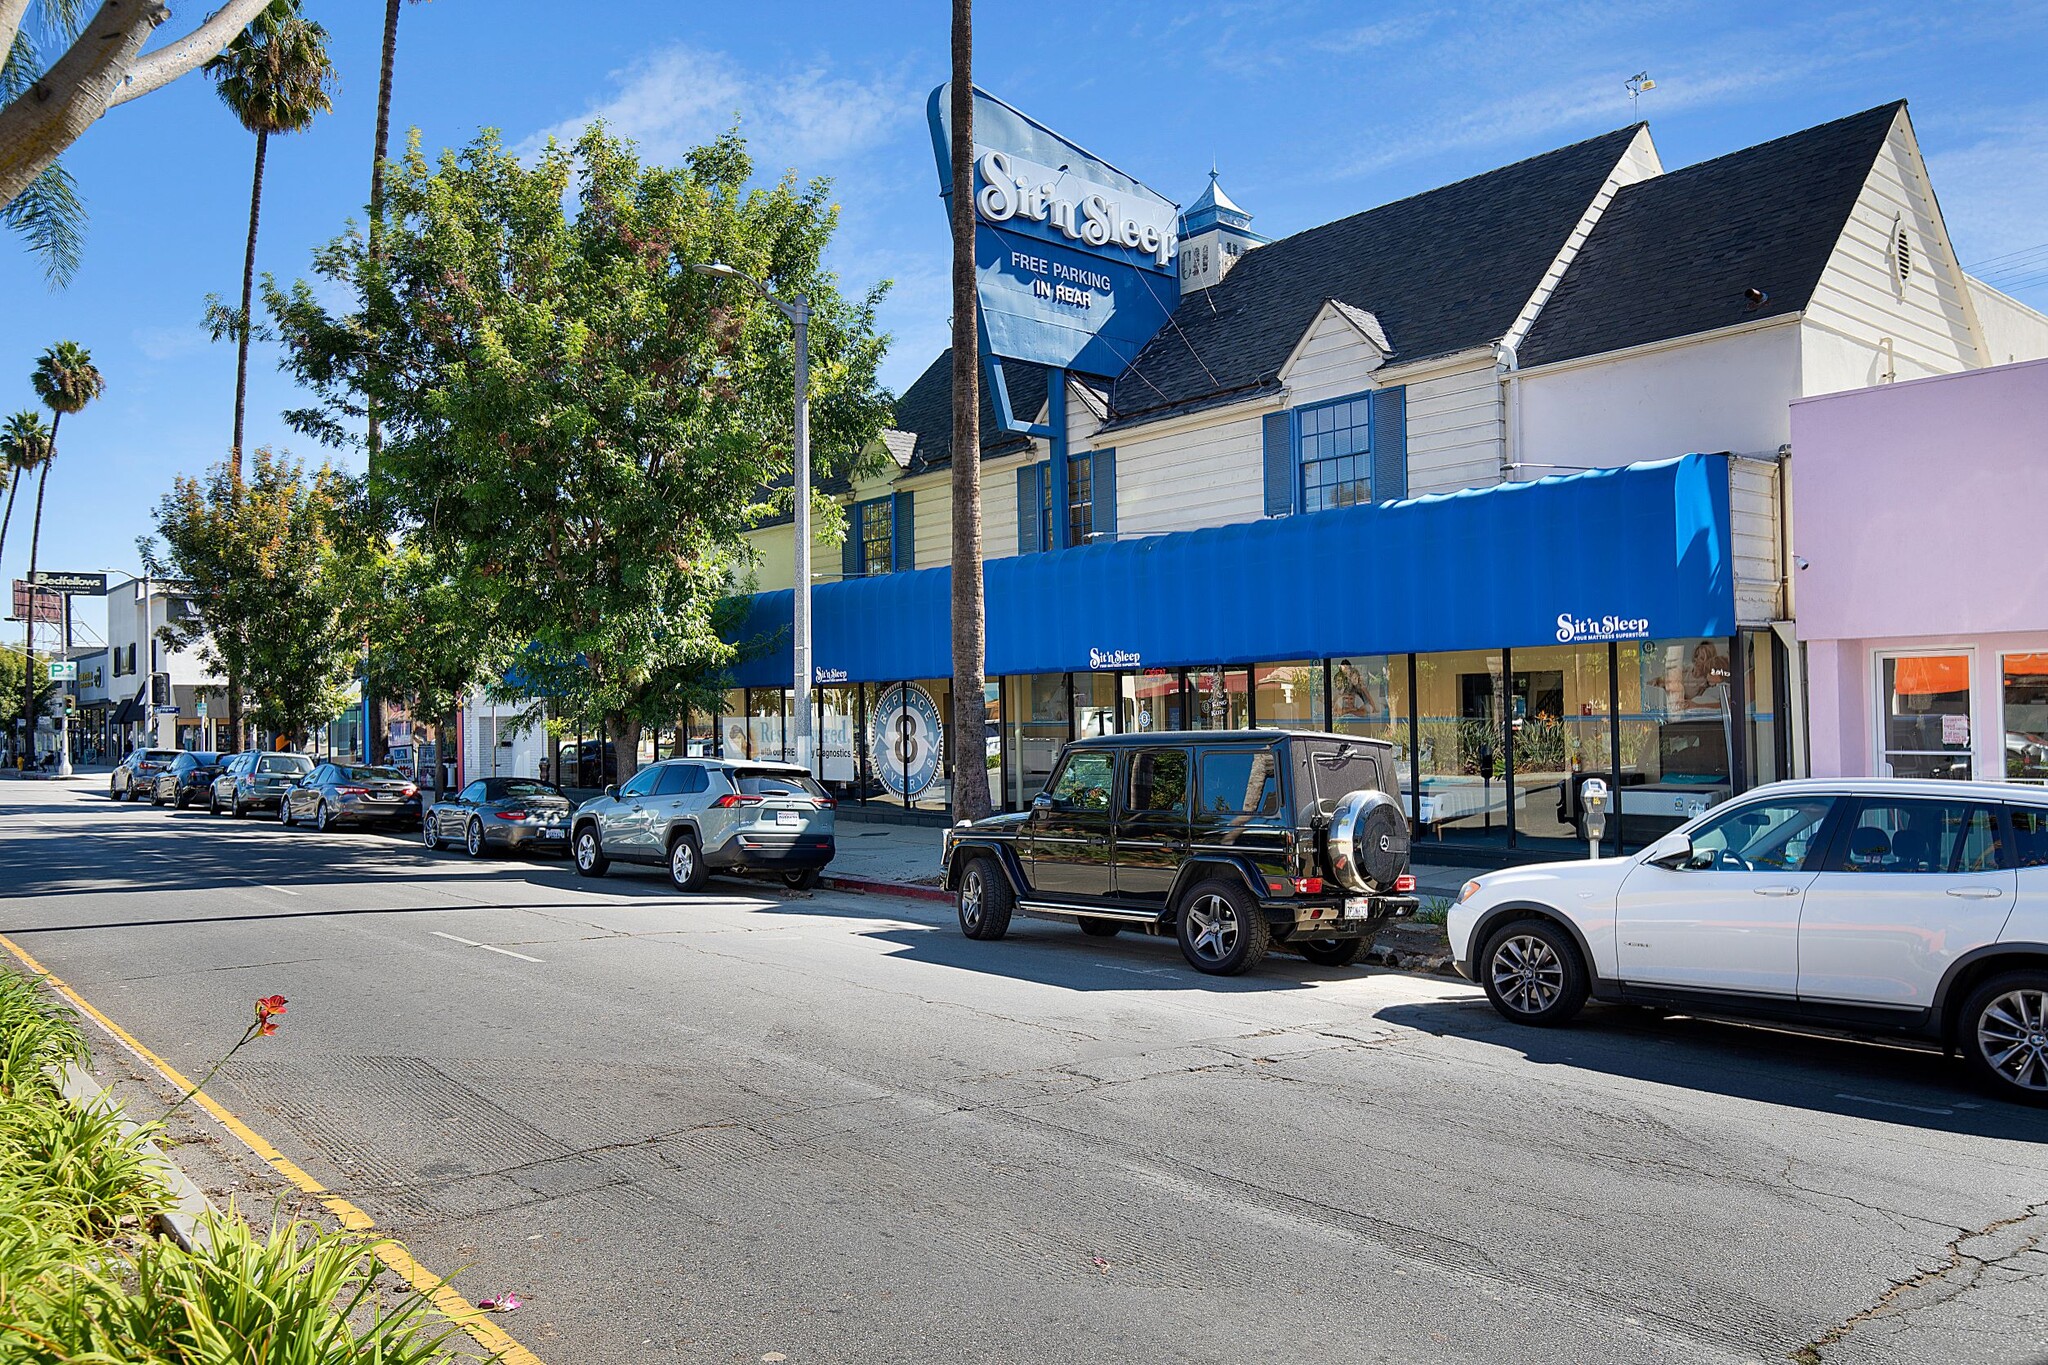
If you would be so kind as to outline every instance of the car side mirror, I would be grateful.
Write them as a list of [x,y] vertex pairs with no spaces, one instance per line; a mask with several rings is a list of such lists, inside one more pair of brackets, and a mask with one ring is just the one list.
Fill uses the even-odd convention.
[[1058,808],[1059,802],[1051,793],[1041,793],[1032,800],[1033,811],[1050,811]]
[[617,784],[607,784],[604,789],[605,794],[609,799],[618,800],[620,793]]
[[1683,832],[1675,832],[1666,835],[1654,842],[1645,852],[1644,861],[1649,864],[1673,870],[1686,866],[1693,859],[1693,846],[1689,835]]

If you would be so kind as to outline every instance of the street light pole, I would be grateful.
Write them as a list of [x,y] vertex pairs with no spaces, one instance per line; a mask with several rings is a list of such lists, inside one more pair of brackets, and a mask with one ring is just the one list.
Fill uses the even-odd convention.
[[792,708],[793,712],[795,761],[815,775],[820,771],[815,760],[811,614],[812,546],[810,528],[809,367],[809,330],[811,307],[806,296],[799,294],[788,300],[778,297],[761,282],[724,263],[703,263],[690,265],[693,272],[717,278],[733,278],[746,284],[780,311],[794,329],[794,434],[793,451],[794,571]]

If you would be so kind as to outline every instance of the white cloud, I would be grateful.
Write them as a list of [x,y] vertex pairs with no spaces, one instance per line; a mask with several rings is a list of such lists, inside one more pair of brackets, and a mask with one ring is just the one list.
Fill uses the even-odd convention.
[[634,139],[647,159],[671,164],[738,121],[758,167],[776,172],[793,165],[803,174],[836,173],[838,161],[866,153],[888,142],[922,107],[900,74],[886,73],[859,78],[836,75],[823,64],[782,71],[749,71],[722,53],[674,45],[612,75],[617,90],[580,115],[537,132],[518,147],[523,156],[539,149],[550,135],[566,143],[600,119],[616,133]]
[[206,348],[211,343],[208,334],[197,324],[186,326],[145,326],[132,329],[131,340],[137,350],[148,360],[159,363],[194,354]]

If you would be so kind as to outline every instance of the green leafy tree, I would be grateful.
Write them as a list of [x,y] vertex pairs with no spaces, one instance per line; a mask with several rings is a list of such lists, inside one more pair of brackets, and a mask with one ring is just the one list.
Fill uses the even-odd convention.
[[[77,413],[103,393],[104,380],[85,348],[74,342],[62,341],[44,351],[31,374],[31,384],[43,404],[53,413],[47,452],[41,462],[38,473],[28,580],[32,585],[37,574],[43,505],[48,474],[57,454],[58,433],[63,416]],[[30,659],[29,675],[33,675],[33,630],[35,613],[32,604],[24,625],[24,648]]]
[[330,569],[334,556],[333,529],[346,479],[324,466],[309,476],[302,465],[257,449],[246,481],[225,461],[198,478],[179,477],[152,514],[157,536],[138,540],[138,550],[150,574],[186,582],[201,609],[197,620],[173,620],[161,629],[162,638],[174,647],[194,649],[214,672],[242,676],[249,691],[251,717],[265,734],[296,738],[342,711],[355,637],[343,619],[344,593]]
[[[26,410],[13,414],[0,429],[0,478],[4,478],[7,486],[7,499],[4,513],[0,513],[0,554],[4,554],[4,547],[16,496],[27,475],[39,469],[50,457],[53,437],[51,429],[36,412]],[[10,691],[0,695],[14,695]]]
[[205,64],[205,73],[215,81],[219,97],[256,140],[252,188],[239,311],[229,312],[214,299],[208,310],[216,335],[232,334],[238,345],[231,451],[236,470],[240,470],[244,435],[250,326],[256,252],[268,143],[272,135],[305,131],[319,114],[331,111],[331,95],[336,79],[323,26],[301,15],[299,0],[272,0],[223,52]]
[[812,303],[813,436],[822,469],[853,467],[887,420],[888,400],[873,379],[884,345],[873,324],[881,287],[850,300],[819,261],[837,221],[826,181],[749,188],[753,167],[736,132],[690,153],[679,168],[645,167],[630,147],[598,128],[522,163],[491,133],[430,165],[415,143],[392,168],[378,254],[355,234],[336,240],[317,257],[319,273],[354,294],[354,311],[333,313],[306,282],[265,292],[293,374],[318,395],[318,407],[289,416],[302,429],[350,445],[371,402],[382,428],[371,500],[517,651],[521,669],[544,678],[558,713],[608,724],[630,771],[642,725],[674,720],[678,697],[726,667],[734,655],[717,630],[719,605],[739,584],[745,533],[772,505],[763,491],[790,481],[794,347],[788,326],[765,302],[688,267],[720,261]]

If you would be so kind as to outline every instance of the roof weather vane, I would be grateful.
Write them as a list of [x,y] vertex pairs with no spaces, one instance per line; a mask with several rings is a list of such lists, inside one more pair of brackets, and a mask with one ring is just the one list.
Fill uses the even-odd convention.
[[1624,82],[1631,101],[1632,114],[1637,110],[1641,93],[1656,89],[1656,84],[1647,71],[1639,71]]

